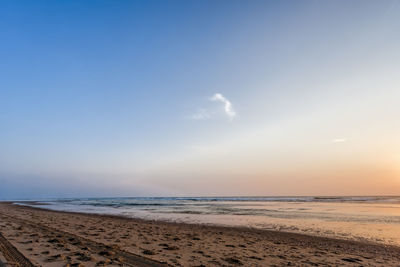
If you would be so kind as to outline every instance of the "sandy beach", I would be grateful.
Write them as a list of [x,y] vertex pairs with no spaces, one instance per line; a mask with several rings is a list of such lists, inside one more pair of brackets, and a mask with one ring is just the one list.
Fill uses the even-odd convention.
[[135,266],[141,267],[286,266],[357,266],[400,267],[400,48],[400,1],[388,0],[319,1],[315,0],[283,1],[204,0],[200,1],[155,0],[147,1],[52,1],[0,1],[0,74],[0,267]]
[[344,266],[400,266],[400,247],[390,246],[303,235],[299,234],[234,227],[211,226],[153,221],[112,216],[53,211],[42,209],[15,205],[9,202],[1,202],[0,207],[0,261],[7,262],[9,266],[240,266]]

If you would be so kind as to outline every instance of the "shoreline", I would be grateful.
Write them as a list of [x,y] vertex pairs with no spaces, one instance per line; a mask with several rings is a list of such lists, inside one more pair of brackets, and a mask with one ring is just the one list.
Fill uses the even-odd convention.
[[[372,241],[368,239],[361,239],[357,240],[351,238],[335,237],[313,234],[304,233],[292,231],[283,231],[253,227],[249,226],[244,226],[236,225],[238,226],[220,224],[216,223],[202,223],[180,222],[165,219],[149,219],[137,217],[132,217],[128,216],[103,213],[96,213],[73,211],[68,211],[48,209],[45,207],[50,204],[43,204],[39,202],[35,201],[0,201],[0,205],[3,202],[18,206],[61,213],[83,215],[106,217],[120,219],[132,220],[144,223],[149,222],[164,224],[168,224],[177,226],[181,226],[185,225],[189,227],[192,226],[201,226],[218,228],[225,229],[235,229],[239,231],[252,231],[256,233],[261,233],[266,232],[273,235],[274,234],[282,235],[299,236],[299,237],[326,240],[331,240],[337,242],[348,242],[352,243],[378,247],[382,246],[400,250],[400,245],[388,244],[377,242]],[[38,206],[20,205],[16,203],[20,203],[22,204],[27,203],[36,205]]]
[[[63,250],[69,242],[59,248],[55,246],[49,254],[35,253],[46,248],[51,239],[37,240],[39,244],[33,248],[22,231],[17,225],[22,221],[37,225],[41,228],[49,227],[63,233],[71,233],[79,237],[98,242],[107,246],[118,246],[120,250],[174,266],[217,266],[250,265],[254,266],[298,264],[314,265],[312,264],[328,265],[398,266],[400,261],[400,247],[395,246],[309,235],[297,233],[274,231],[243,227],[181,223],[155,220],[150,220],[120,216],[49,210],[43,207],[35,207],[13,204],[13,202],[0,202],[0,217],[4,223],[0,225],[1,232],[26,257],[44,266],[61,266],[48,261],[51,254],[58,253],[64,255],[59,261],[74,261],[73,257],[67,258],[68,250]],[[85,259],[94,258],[89,261],[83,261],[85,266],[95,266],[105,260],[103,256],[96,255]],[[29,231],[25,228],[25,233],[29,238]],[[81,249],[77,248],[78,254]]]
[[[373,246],[391,248],[400,252],[400,246],[379,243],[367,240],[364,241],[340,238],[336,238],[316,235],[285,231],[279,231],[267,229],[263,229],[252,227],[238,226],[234,226],[222,225],[210,223],[207,224],[203,223],[196,223],[178,222],[166,220],[148,219],[141,218],[135,217],[130,217],[122,215],[117,215],[96,213],[69,211],[54,210],[45,208],[46,204],[36,207],[21,205],[19,205],[14,202],[10,202],[11,205],[19,206],[33,209],[44,210],[59,213],[70,214],[83,215],[87,215],[95,217],[117,219],[130,221],[134,221],[144,223],[156,223],[176,226],[187,227],[206,227],[213,228],[216,230],[232,230],[253,232],[258,234],[267,233],[270,235],[274,235],[275,234],[284,236],[287,235],[289,239],[297,236],[300,238],[320,239],[321,242],[345,242],[361,245]],[[18,201],[18,203],[23,203],[26,201]],[[0,204],[2,203],[0,200]]]

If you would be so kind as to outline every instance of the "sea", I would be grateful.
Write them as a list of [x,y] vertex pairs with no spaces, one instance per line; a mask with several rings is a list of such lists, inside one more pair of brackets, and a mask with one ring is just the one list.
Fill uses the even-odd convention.
[[91,198],[43,199],[32,202],[19,202],[19,204],[43,208],[52,210],[114,215],[151,220],[158,220],[171,222],[242,227],[307,234],[310,235],[377,243],[388,245],[400,246],[400,196],[356,196],[336,197],[306,196],[304,197],[134,197],[112,198]]

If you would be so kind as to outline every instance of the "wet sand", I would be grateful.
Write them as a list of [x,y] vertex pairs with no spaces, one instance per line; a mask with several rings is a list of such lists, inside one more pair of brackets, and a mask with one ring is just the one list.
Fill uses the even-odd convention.
[[[0,233],[9,244],[23,257],[36,266],[200,266],[300,266],[400,266],[400,247],[304,235],[300,234],[244,228],[200,225],[152,221],[111,216],[52,211],[36,208],[15,205],[7,202],[0,202]],[[12,262],[12,256],[8,255],[7,249],[0,243],[0,260]]]

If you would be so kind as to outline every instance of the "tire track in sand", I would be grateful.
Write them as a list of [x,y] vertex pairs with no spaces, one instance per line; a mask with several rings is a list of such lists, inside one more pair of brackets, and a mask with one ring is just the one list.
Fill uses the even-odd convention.
[[13,266],[34,267],[36,267],[29,260],[12,245],[0,232],[0,250],[7,261],[7,265]]
[[[27,220],[10,216],[3,213],[1,215],[8,218],[12,221],[17,222],[20,224],[45,232],[52,235],[56,235],[59,240],[63,242],[71,244],[82,249],[90,248],[90,250],[107,258],[111,260],[116,258],[122,263],[129,266],[148,267],[163,267],[170,266],[166,263],[164,263],[138,255],[125,251],[113,246],[110,246],[67,232],[38,223],[34,223]],[[31,265],[16,265],[19,266],[25,266],[30,267],[35,265],[31,263],[20,253],[3,237],[4,240],[16,250],[19,255],[18,259],[22,258],[26,260]]]

